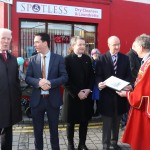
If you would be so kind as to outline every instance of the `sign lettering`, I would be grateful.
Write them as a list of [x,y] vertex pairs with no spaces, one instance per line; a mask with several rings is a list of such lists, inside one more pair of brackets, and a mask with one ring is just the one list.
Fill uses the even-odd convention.
[[64,5],[47,4],[42,3],[38,3],[22,2],[17,2],[17,4],[16,9],[17,13],[21,13],[38,14],[54,15],[65,16],[81,17],[88,18],[92,18],[101,19],[102,17],[102,10],[100,9],[91,8],[83,7],[68,6]]

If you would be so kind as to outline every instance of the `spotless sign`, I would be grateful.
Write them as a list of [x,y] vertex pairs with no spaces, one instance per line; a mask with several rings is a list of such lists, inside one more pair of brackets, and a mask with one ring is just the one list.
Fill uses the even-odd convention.
[[49,4],[39,3],[22,2],[21,2],[17,2],[16,9],[17,13],[22,13],[39,14],[53,15],[66,16],[81,17],[88,18],[92,18],[101,19],[102,17],[102,10],[100,9],[91,8],[83,7],[70,6],[62,5]]

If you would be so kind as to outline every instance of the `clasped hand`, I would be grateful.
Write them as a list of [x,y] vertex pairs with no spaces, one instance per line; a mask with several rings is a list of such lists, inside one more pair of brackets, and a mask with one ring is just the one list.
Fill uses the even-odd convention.
[[51,84],[50,81],[47,80],[43,78],[39,81],[39,88],[40,86],[42,90],[49,90],[51,88]]
[[80,100],[82,100],[86,99],[91,91],[90,89],[85,89],[81,90],[78,94],[78,98],[79,96]]

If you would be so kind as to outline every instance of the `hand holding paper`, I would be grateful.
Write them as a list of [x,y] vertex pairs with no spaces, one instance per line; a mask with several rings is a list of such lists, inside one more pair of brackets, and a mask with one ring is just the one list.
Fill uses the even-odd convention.
[[118,78],[114,76],[112,76],[110,77],[104,81],[106,86],[108,86],[108,87],[113,89],[117,91],[120,91],[128,85],[129,85],[129,82],[126,81]]
[[131,85],[127,85],[127,86],[122,89],[122,90],[127,91],[133,91],[133,89]]
[[126,95],[127,91],[119,91],[121,92],[117,91],[116,92],[117,94],[122,97],[126,97]]
[[99,90],[101,90],[105,88],[106,87],[105,82],[100,82],[98,85]]

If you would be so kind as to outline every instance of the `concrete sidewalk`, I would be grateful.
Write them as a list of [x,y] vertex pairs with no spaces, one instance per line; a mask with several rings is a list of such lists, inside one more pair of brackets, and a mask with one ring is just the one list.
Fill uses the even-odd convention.
[[[34,141],[33,128],[31,124],[21,124],[14,126],[13,133],[13,150],[34,150]],[[88,131],[86,144],[89,149],[90,150],[102,150],[102,123],[95,122],[93,123],[91,122],[88,127]],[[60,124],[59,127],[60,150],[67,150],[67,141],[65,124]],[[44,131],[44,150],[51,150],[50,141],[50,139],[48,127],[46,124]],[[121,139],[123,132],[124,131],[120,130],[120,138],[118,144],[121,146],[122,150],[131,150],[130,146],[125,144],[121,143],[120,139]],[[75,146],[77,149],[79,139],[78,136],[78,126],[76,126],[75,132],[74,143],[75,141]]]

